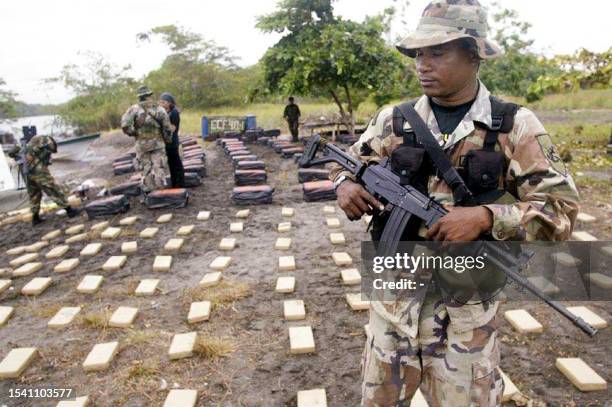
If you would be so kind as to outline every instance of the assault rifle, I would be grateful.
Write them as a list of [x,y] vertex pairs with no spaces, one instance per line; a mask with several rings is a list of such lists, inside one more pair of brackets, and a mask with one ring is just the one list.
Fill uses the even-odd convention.
[[[397,250],[403,231],[412,217],[419,218],[428,229],[449,212],[441,204],[409,185],[401,185],[399,176],[390,169],[388,159],[384,159],[378,164],[368,165],[354,158],[335,145],[321,140],[320,135],[315,135],[309,141],[303,155],[298,162],[299,166],[305,168],[327,163],[334,162],[353,174],[359,183],[372,195],[388,207],[392,207],[391,212],[385,227],[380,241],[384,250],[384,255],[393,255]],[[568,311],[565,307],[542,292],[528,280],[519,273],[528,266],[528,261],[532,254],[524,252],[517,256],[505,250],[492,242],[484,240],[479,242],[479,255],[486,256],[488,260],[509,278],[542,300],[590,336],[596,335],[597,330],[582,319]],[[323,151],[323,158],[315,158],[321,146]]]

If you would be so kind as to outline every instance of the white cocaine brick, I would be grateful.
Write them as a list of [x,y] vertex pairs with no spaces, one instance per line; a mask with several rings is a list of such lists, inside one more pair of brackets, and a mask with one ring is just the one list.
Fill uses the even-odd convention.
[[338,218],[327,218],[326,221],[328,227],[331,228],[340,228],[341,226],[341,224]]
[[77,397],[73,400],[65,400],[59,401],[56,407],[87,407],[90,405],[89,399],[90,401],[89,396],[81,396]]
[[99,288],[103,281],[104,277],[100,275],[85,275],[77,287],[77,292],[87,294],[95,293]]
[[178,230],[176,234],[179,236],[187,236],[191,234],[195,226],[196,225],[184,225],[186,226],[181,226]]
[[153,267],[153,271],[162,271],[162,272],[171,270],[170,269],[172,264],[172,256],[156,256],[154,262]]
[[60,236],[62,232],[60,229],[58,229],[45,234],[41,239],[41,240],[50,241]]
[[22,265],[33,261],[38,258],[39,254],[37,253],[28,253],[20,256],[10,261],[9,264],[12,267],[18,267]]
[[303,300],[285,300],[283,303],[284,318],[287,320],[300,320],[305,319],[305,308]]
[[89,353],[82,365],[85,371],[99,371],[107,369],[114,358],[118,350],[119,343],[115,341],[114,342],[100,343],[95,345]]
[[604,246],[600,248],[601,252],[607,256],[608,256],[612,257],[612,246]]
[[13,271],[12,276],[15,277],[22,277],[30,275],[38,271],[43,268],[43,263],[39,262],[33,262],[31,263],[27,263],[21,266],[14,270]]
[[69,238],[65,240],[65,243],[70,244],[76,243],[84,241],[88,239],[88,234],[86,233],[82,233],[80,234],[74,235]]
[[109,321],[109,326],[111,327],[126,328],[131,326],[138,313],[138,308],[129,307],[125,306],[119,306],[113,313]]
[[202,301],[196,302],[191,303],[189,313],[187,319],[189,323],[195,323],[209,320],[211,304],[210,301]]
[[22,348],[16,348],[11,350],[0,363],[0,378],[6,379],[7,378],[11,378],[15,379],[19,377],[31,363],[37,355],[37,348],[31,348],[26,347]]
[[6,253],[8,255],[20,255],[24,253],[25,251],[25,246],[19,246],[7,250]]
[[506,402],[510,401],[515,394],[520,392],[516,386],[508,376],[500,369],[499,369],[504,385],[504,389],[502,397],[502,402]]
[[291,223],[292,222],[283,222],[279,223],[277,230],[282,233],[290,231],[292,226]]
[[102,232],[100,236],[103,239],[115,240],[121,233],[121,228],[113,227],[108,227]]
[[146,228],[140,232],[140,237],[143,238],[153,238],[157,233],[159,229],[155,227],[149,227],[147,228]]
[[291,247],[292,239],[290,238],[282,238],[280,237],[276,240],[274,248],[277,250],[287,250]]
[[580,241],[597,241],[598,239],[589,233],[584,231],[576,231],[571,234],[571,240]]
[[157,219],[157,223],[164,224],[162,223],[167,223],[171,221],[173,217],[173,214],[166,214],[159,216]]
[[350,266],[352,263],[352,259],[348,253],[344,252],[336,252],[332,253],[332,258],[334,262],[337,266]]
[[137,216],[130,216],[124,218],[119,221],[119,225],[125,226],[129,226],[133,225],[138,221],[139,217]]
[[612,288],[612,277],[599,273],[589,273],[587,276],[590,281],[597,286],[604,289],[608,289]]
[[580,358],[557,358],[555,365],[580,391],[588,391],[605,390],[607,387],[607,382]]
[[54,271],[58,273],[63,273],[71,271],[77,267],[80,263],[80,260],[77,258],[72,258],[68,259],[64,259],[54,267]]
[[204,221],[209,219],[210,217],[210,211],[200,211],[197,216],[197,220]]
[[146,296],[154,294],[159,284],[160,280],[158,279],[144,279],[139,282],[139,284],[135,290],[134,294],[137,296]]
[[0,279],[0,294],[7,290],[11,285],[12,284],[12,280],[8,279]]
[[220,270],[220,271],[224,270],[230,265],[232,258],[227,256],[220,256],[216,258],[209,264],[209,268],[215,270]]
[[310,326],[303,326],[299,327],[289,327],[290,349],[290,354],[296,354],[311,353],[315,352],[315,345],[312,330]]
[[243,223],[241,222],[235,222],[230,224],[230,232],[235,233],[239,233],[243,231]]
[[326,393],[325,389],[314,389],[308,390],[298,391],[297,396],[297,407],[327,407]]
[[370,301],[364,300],[361,299],[361,293],[346,293],[346,299],[348,304],[353,311],[369,310],[370,306]]
[[293,217],[295,212],[294,209],[294,208],[287,207],[283,207],[281,211],[281,216],[286,217]]
[[295,287],[295,277],[291,276],[285,276],[281,277],[278,277],[276,284],[275,291],[279,293],[291,293],[294,291]]
[[36,253],[38,252],[49,245],[49,242],[45,241],[41,241],[34,243],[25,247],[25,251],[29,253]]
[[234,249],[235,248],[236,240],[235,238],[224,238],[220,241],[219,248],[221,250],[226,251],[230,251]]
[[543,326],[527,311],[523,309],[518,309],[516,310],[510,310],[505,312],[504,315],[505,318],[511,325],[515,330],[521,333],[539,333],[543,332]]
[[0,327],[6,324],[9,319],[12,315],[14,311],[14,307],[10,306],[0,306]]
[[295,260],[293,256],[280,256],[278,260],[279,267],[279,271],[291,271],[296,269]]
[[108,271],[114,271],[118,270],[126,263],[127,259],[127,257],[123,255],[118,255],[120,256],[112,256],[106,261],[102,267],[103,270]]
[[331,233],[329,236],[332,244],[337,245],[345,244],[346,242],[345,237],[343,233]]
[[410,405],[410,407],[429,407],[429,406],[425,398],[419,388],[417,390],[413,396]]
[[56,313],[52,319],[48,321],[47,326],[51,328],[57,328],[64,327],[70,324],[81,310],[81,307],[63,307]]
[[197,401],[198,394],[198,390],[180,389],[171,389],[162,407],[194,407]]
[[596,221],[596,218],[593,216],[583,212],[579,212],[577,216],[577,221],[584,223],[592,223]]
[[107,221],[103,221],[95,224],[91,226],[90,230],[93,231],[99,231],[108,228],[108,226],[111,224]]
[[80,253],[80,256],[94,256],[98,254],[101,250],[102,246],[102,243],[90,243],[83,248]]
[[607,323],[605,320],[585,306],[574,306],[572,307],[567,307],[568,311],[577,316],[581,317],[586,322],[593,327],[598,329],[602,329],[607,327]]
[[361,283],[361,276],[358,270],[354,268],[350,268],[352,269],[345,269],[341,270],[341,277],[344,285],[356,285]]
[[138,245],[137,241],[131,241],[127,242],[123,242],[121,246],[121,252],[125,254],[129,254],[134,253],[138,251]]
[[539,289],[545,293],[551,295],[559,293],[560,289],[554,284],[542,276],[536,276],[532,277],[528,277],[528,280]]
[[53,280],[49,277],[36,277],[27,283],[21,290],[21,294],[25,295],[29,295],[36,296],[42,294],[51,284]]
[[80,233],[84,231],[85,226],[83,224],[79,224],[70,227],[65,230],[65,234],[70,235],[75,235]]
[[188,332],[190,333],[175,334],[172,340],[168,353],[171,360],[183,358],[192,356],[195,345],[197,338],[197,332]]
[[180,238],[173,238],[168,240],[164,247],[165,250],[168,251],[175,252],[180,250],[184,243],[184,239]]
[[236,213],[235,217],[238,218],[245,219],[243,218],[248,218],[249,214],[250,214],[250,210],[248,209],[244,209],[246,210],[241,210]]
[[222,278],[222,273],[220,272],[213,272],[209,273],[206,273],[202,279],[200,280],[199,285],[202,288],[210,287],[214,286],[218,284]]
[[581,262],[579,259],[574,257],[567,253],[563,252],[552,253],[551,256],[552,260],[561,265],[569,267],[574,267],[580,264]]
[[323,213],[328,214],[334,214],[335,212],[335,208],[332,206],[324,206],[323,209]]

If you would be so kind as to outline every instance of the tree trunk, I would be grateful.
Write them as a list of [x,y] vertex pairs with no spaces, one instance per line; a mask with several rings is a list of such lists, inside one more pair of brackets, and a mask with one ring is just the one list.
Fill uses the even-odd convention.
[[345,83],[344,88],[346,94],[348,107],[349,117],[347,118],[348,123],[347,127],[349,134],[351,137],[355,136],[355,120],[352,100],[348,86]]
[[351,126],[352,122],[352,112],[349,116],[344,109],[343,105],[338,96],[334,90],[330,90],[330,92],[333,98],[339,109],[341,117],[341,120],[344,125],[348,130],[350,134],[354,135],[354,126]]

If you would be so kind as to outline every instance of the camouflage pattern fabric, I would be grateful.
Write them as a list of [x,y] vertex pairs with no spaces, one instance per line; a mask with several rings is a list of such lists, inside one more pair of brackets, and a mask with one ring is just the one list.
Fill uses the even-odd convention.
[[146,100],[130,107],[122,117],[122,128],[125,134],[136,138],[135,150],[137,155],[137,161],[142,174],[141,182],[144,194],[165,187],[165,170],[167,166],[165,150],[165,145],[172,142],[172,130],[168,115],[165,110],[157,105],[154,101]]
[[404,54],[414,58],[418,49],[442,44],[462,38],[470,38],[474,40],[478,47],[480,58],[485,59],[497,58],[502,55],[501,49],[492,41],[486,38],[488,29],[487,13],[477,0],[434,0],[426,7],[423,13],[417,29],[404,39],[395,47]]
[[34,215],[38,214],[40,210],[40,206],[43,192],[54,202],[61,208],[65,208],[69,206],[65,194],[62,189],[57,183],[47,168],[39,169],[37,171],[28,173],[26,185],[28,193],[30,199],[31,211]]
[[362,358],[362,407],[410,406],[411,399],[419,386],[430,407],[460,407],[474,406],[483,407],[500,406],[504,387],[499,368],[500,356],[497,329],[500,322],[498,317],[494,317],[486,323],[477,327],[459,332],[449,328],[452,319],[438,291],[430,287],[425,297],[418,321],[418,338],[406,333],[403,325],[394,323],[375,312],[370,312],[369,332]]

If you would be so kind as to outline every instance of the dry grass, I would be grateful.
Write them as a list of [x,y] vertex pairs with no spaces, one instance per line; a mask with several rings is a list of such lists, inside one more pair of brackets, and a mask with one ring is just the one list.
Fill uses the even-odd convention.
[[31,301],[28,305],[24,307],[26,312],[32,316],[42,318],[50,318],[54,316],[62,307],[62,305],[58,303],[51,303],[47,302],[43,303],[36,301]]
[[227,356],[235,350],[235,346],[233,342],[227,338],[213,337],[205,337],[201,333],[198,337],[194,352],[201,357],[207,359],[214,359]]
[[189,288],[184,291],[183,298],[184,302],[189,303],[199,301],[210,301],[213,307],[217,306],[230,304],[236,301],[247,297],[251,295],[249,285],[245,283],[241,283],[231,280],[222,280],[219,284],[213,287],[203,288],[197,287]]
[[142,361],[138,360],[133,362],[132,366],[128,370],[125,378],[129,381],[135,381],[146,380],[156,376],[161,373],[159,362],[155,360],[146,360]]
[[108,323],[110,319],[111,313],[108,309],[103,311],[96,311],[87,313],[82,315],[79,321],[81,325],[88,328],[99,329],[105,329],[108,327]]
[[127,337],[127,343],[131,345],[151,344],[157,341],[160,336],[159,332],[151,331],[134,330],[130,330]]

